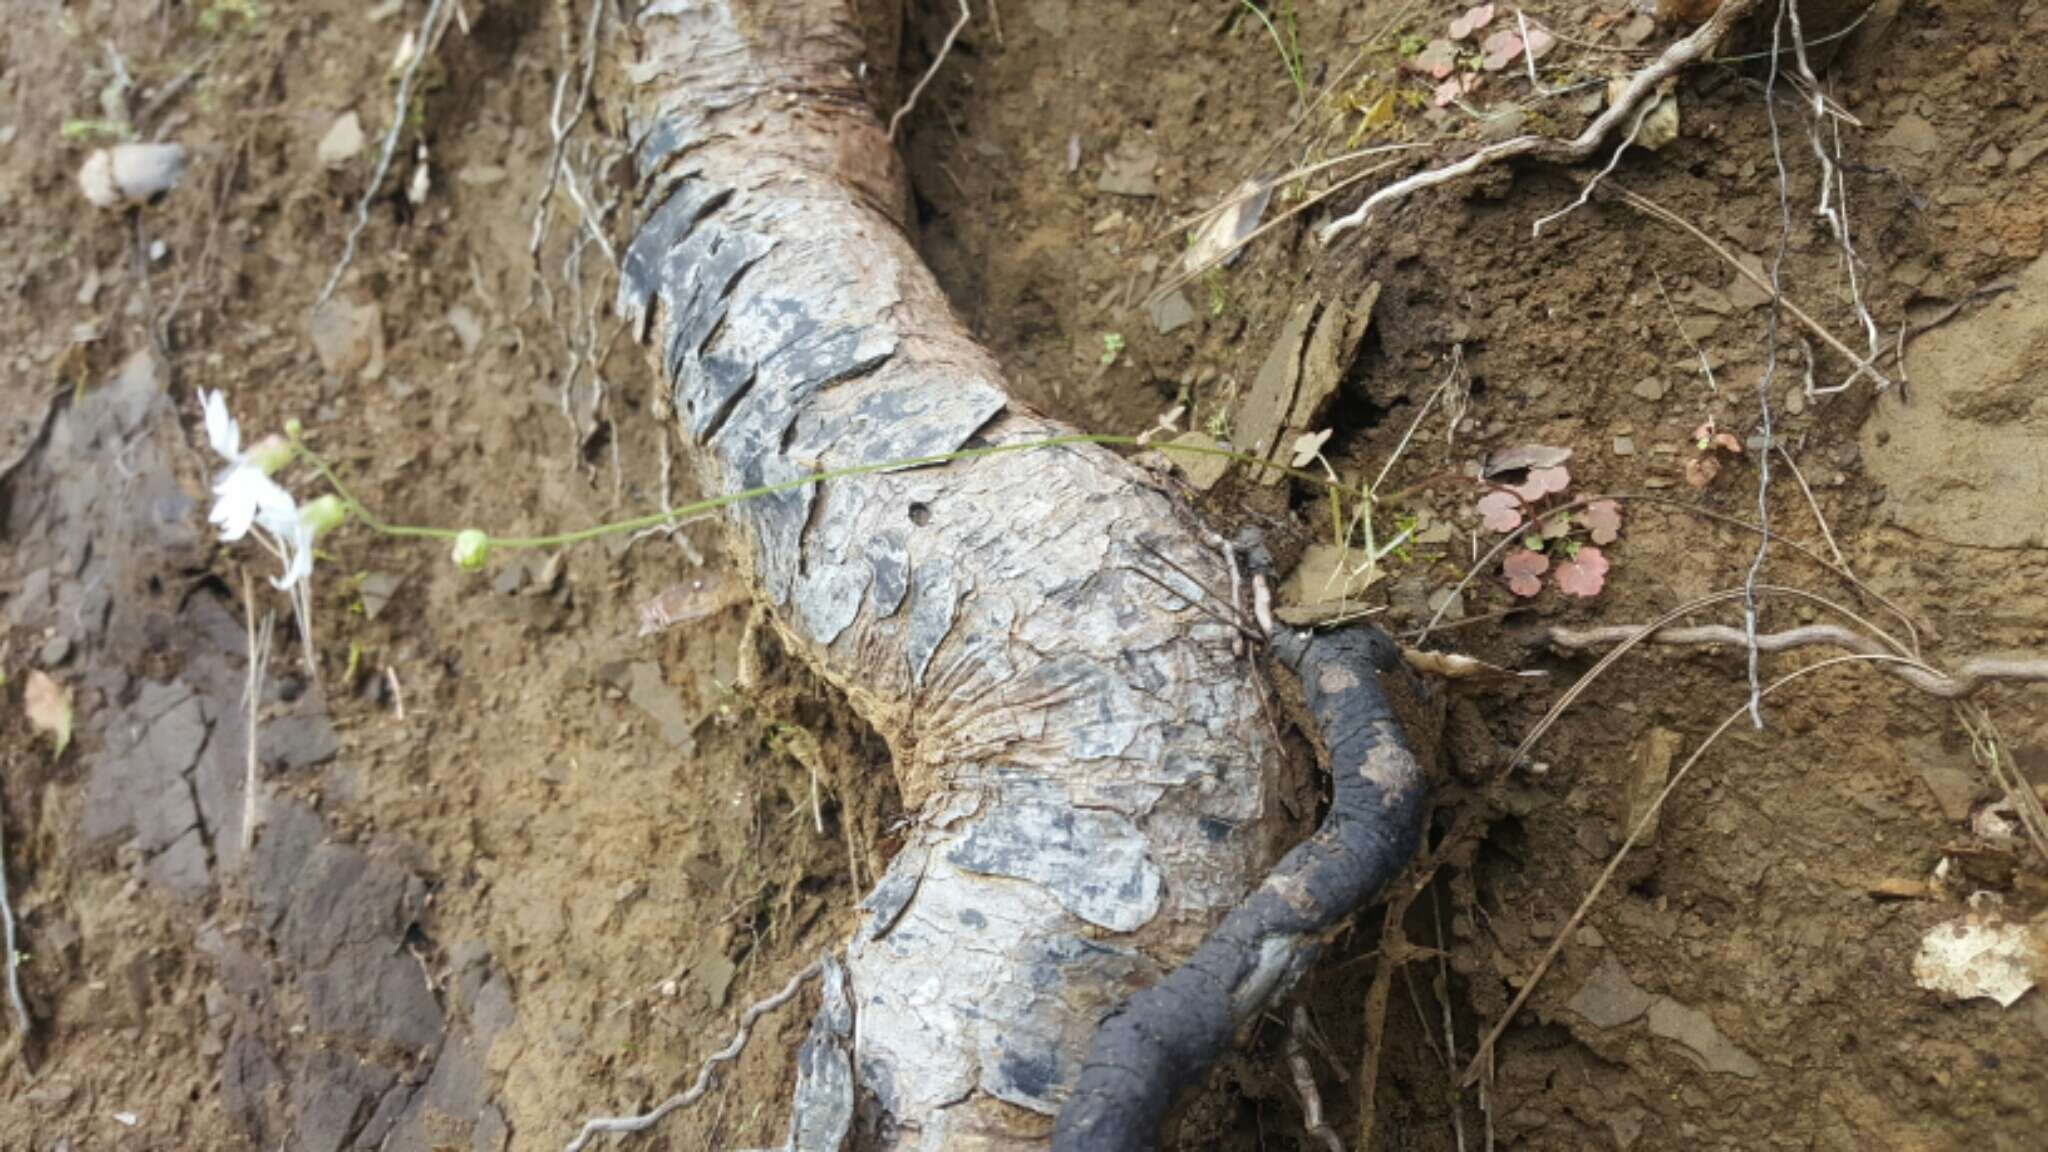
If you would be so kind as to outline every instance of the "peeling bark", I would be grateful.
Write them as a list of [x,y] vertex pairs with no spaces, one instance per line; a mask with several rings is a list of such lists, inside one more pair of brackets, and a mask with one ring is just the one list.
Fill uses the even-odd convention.
[[[1194,605],[1229,578],[1188,512],[1108,450],[1076,445],[845,479],[735,506],[728,517],[736,550],[786,642],[836,686],[887,741],[913,830],[870,896],[846,959],[861,1143],[908,1148],[1042,1145],[1078,1079],[1096,1024],[1130,994],[1173,970],[1253,887],[1273,837],[1261,791],[1276,756],[1234,634]],[[641,57],[629,67],[640,166],[652,189],[624,263],[619,301],[664,370],[707,491],[732,492],[830,469],[1044,437],[1066,429],[1011,402],[994,361],[968,336],[909,243],[907,180],[859,85],[860,35],[851,6],[837,0],[656,0],[637,19]]]

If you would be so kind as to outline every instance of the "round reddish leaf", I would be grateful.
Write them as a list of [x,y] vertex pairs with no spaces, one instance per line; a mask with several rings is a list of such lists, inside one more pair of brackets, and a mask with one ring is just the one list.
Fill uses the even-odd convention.
[[1541,591],[1541,577],[1550,567],[1550,560],[1544,553],[1525,549],[1510,552],[1503,562],[1503,571],[1511,591],[1518,597],[1533,597]]
[[1570,595],[1586,598],[1597,596],[1602,591],[1609,564],[1600,549],[1594,546],[1584,546],[1570,559],[1558,565],[1554,577],[1560,591]]
[[1562,465],[1550,467],[1532,468],[1524,482],[1513,487],[1513,491],[1525,502],[1534,502],[1549,494],[1562,492],[1570,485],[1569,471]]
[[1592,540],[1595,544],[1604,545],[1617,540],[1622,521],[1621,513],[1617,502],[1610,500],[1600,500],[1590,504],[1578,514],[1580,521],[1588,529]]
[[1480,498],[1476,506],[1487,529],[1503,534],[1512,532],[1522,524],[1521,502],[1511,491],[1496,490]]
[[1465,39],[1491,22],[1496,14],[1495,6],[1490,3],[1473,7],[1460,16],[1453,19],[1449,26],[1450,35],[1454,39],[1460,40]]
[[1501,71],[1516,60],[1524,49],[1524,43],[1519,35],[1513,31],[1501,30],[1487,37],[1481,46],[1484,70],[1491,72]]

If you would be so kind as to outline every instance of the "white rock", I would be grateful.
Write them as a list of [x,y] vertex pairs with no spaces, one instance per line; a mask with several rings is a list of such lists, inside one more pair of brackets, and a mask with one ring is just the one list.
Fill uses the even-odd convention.
[[1975,909],[1969,914],[1936,926],[1925,935],[1912,969],[1918,986],[1959,999],[1988,998],[2008,1008],[2036,984],[2036,973],[2048,960],[2042,945],[2027,927]]
[[110,209],[126,204],[144,203],[174,188],[183,174],[186,164],[186,153],[181,145],[124,143],[111,148],[94,150],[81,168],[78,177],[81,192],[96,206]]
[[366,139],[357,112],[349,111],[336,119],[317,145],[317,157],[323,166],[331,168],[343,166],[362,153]]

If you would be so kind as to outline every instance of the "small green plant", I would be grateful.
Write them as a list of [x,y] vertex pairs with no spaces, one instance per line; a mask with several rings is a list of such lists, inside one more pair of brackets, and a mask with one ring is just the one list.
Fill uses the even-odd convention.
[[124,141],[133,137],[132,127],[124,121],[101,119],[71,119],[65,121],[60,129],[60,135],[66,142],[88,142],[98,140]]
[[1264,26],[1276,47],[1301,105],[1306,106],[1308,102],[1308,93],[1302,61],[1295,10],[1293,0],[1279,0],[1275,8],[1285,32],[1260,8],[1250,0],[1240,0],[1241,5]]
[[[1521,547],[1509,550],[1501,570],[1513,595],[1527,599],[1541,592],[1543,575],[1550,572],[1558,589],[1568,595],[1591,599],[1601,593],[1610,564],[1600,546],[1614,543],[1621,528],[1621,512],[1615,500],[1596,500],[1574,513],[1555,509],[1572,481],[1564,462],[1570,451],[1531,444],[1500,455],[1517,458],[1497,467],[1476,507],[1486,528],[1502,533],[1521,533]],[[1582,530],[1591,542],[1576,538]]]
[[1110,332],[1102,334],[1102,351],[1099,357],[1099,363],[1105,368],[1114,365],[1126,346],[1125,338],[1121,333]]
[[1427,38],[1419,35],[1409,34],[1402,36],[1398,42],[1397,53],[1403,58],[1412,58],[1419,55],[1424,49],[1428,43]]
[[1227,286],[1221,266],[1217,265],[1204,273],[1202,280],[1207,296],[1208,309],[1211,317],[1220,317],[1227,310],[1229,299]]
[[260,23],[265,15],[263,8],[254,0],[207,0],[198,15],[198,23],[201,29],[212,35],[218,35],[231,30],[246,30]]
[[1413,558],[1408,544],[1422,530],[1422,520],[1419,512],[1406,512],[1396,516],[1394,522],[1397,543],[1393,546],[1391,555],[1405,563]]

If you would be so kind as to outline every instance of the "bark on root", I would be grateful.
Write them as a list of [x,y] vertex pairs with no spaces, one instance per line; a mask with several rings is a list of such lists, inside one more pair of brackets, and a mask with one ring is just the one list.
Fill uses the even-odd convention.
[[[906,809],[916,815],[905,845],[868,898],[846,962],[851,1025],[813,1034],[853,1045],[850,1079],[816,1053],[800,1068],[798,1148],[838,1147],[847,1135],[856,1081],[863,1146],[920,1148],[1042,1145],[1076,1083],[1097,1024],[1116,1004],[1175,969],[1252,889],[1278,830],[1261,794],[1276,759],[1234,631],[1196,606],[1229,576],[1185,509],[1108,451],[1078,445],[838,480],[735,506],[728,519],[735,550],[788,645],[838,687],[890,745]],[[907,241],[908,183],[859,82],[860,25],[844,0],[654,0],[637,18],[641,57],[628,67],[640,168],[647,182],[640,229],[623,261],[619,306],[652,344],[707,491],[730,492],[836,468],[1044,437],[1063,429],[1010,401],[995,363],[967,334]],[[1251,943],[1311,933],[1315,915],[1279,907],[1288,893],[1260,889]],[[1313,940],[1276,952],[1271,988],[1306,962]],[[1301,900],[1334,907],[1334,890],[1300,887]]]
[[1174,1103],[1187,1086],[1199,1083],[1234,1035],[1304,973],[1318,955],[1323,933],[1349,917],[1407,865],[1417,849],[1424,798],[1423,773],[1403,737],[1380,678],[1402,666],[1399,652],[1385,635],[1370,627],[1316,638],[1282,635],[1273,646],[1278,657],[1300,674],[1306,704],[1322,740],[1333,780],[1332,804],[1316,833],[1289,852],[1186,961],[1163,981],[1136,994],[1102,1024],[1055,1131],[1054,1152],[1155,1148]]

